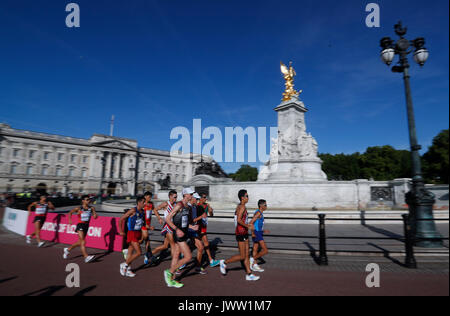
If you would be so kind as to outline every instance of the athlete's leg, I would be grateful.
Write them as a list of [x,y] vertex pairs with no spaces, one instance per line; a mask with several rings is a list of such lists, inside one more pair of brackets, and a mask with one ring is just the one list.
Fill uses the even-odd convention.
[[140,246],[138,242],[131,242],[130,245],[126,262],[127,266],[128,266],[141,255],[141,250]]
[[196,257],[197,265],[195,266],[200,267],[201,267],[202,263],[202,259],[203,255],[204,247],[202,242],[201,239],[197,238],[194,238],[196,249],[197,247],[197,259]]
[[83,254],[84,258],[87,258],[88,256],[86,249],[86,239],[85,241],[86,232],[80,231],[78,231],[79,238],[80,242],[80,246],[82,254]]
[[[239,254],[232,257],[226,260],[225,259],[225,264],[227,264],[240,261],[244,261],[245,259],[245,252],[246,242],[238,242]],[[248,246],[248,243],[247,244]],[[247,249],[248,251],[248,248]]]
[[41,226],[41,222],[39,220],[35,222],[35,232],[32,234],[36,236],[36,239],[39,244],[41,241],[40,236]]
[[205,251],[207,254],[208,258],[210,262],[213,261],[213,260],[210,249],[210,245],[206,234],[203,234],[202,236],[202,240],[204,247]]
[[244,256],[244,264],[247,274],[251,274],[252,272],[250,268],[249,248],[249,240],[244,241],[244,245],[243,250],[240,246],[241,257]]
[[192,254],[188,245],[187,242],[179,242],[178,241],[177,246],[179,250],[183,255],[184,257],[176,262],[171,268],[170,272],[173,274],[173,279],[175,275],[175,271],[182,266],[188,263],[192,258]]
[[[267,247],[265,241],[259,241],[259,242],[254,244],[253,255],[253,257],[255,260],[260,258],[268,254],[268,252],[269,252]],[[259,246],[261,246],[261,250],[259,253],[258,250]],[[256,253],[255,251],[256,249]]]
[[164,241],[162,245],[158,247],[153,250],[153,254],[155,255],[169,248],[169,236],[168,238],[169,233],[167,233],[165,237]]

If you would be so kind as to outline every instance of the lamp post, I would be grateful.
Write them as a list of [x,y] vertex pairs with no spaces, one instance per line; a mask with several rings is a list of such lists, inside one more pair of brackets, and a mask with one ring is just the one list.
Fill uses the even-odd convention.
[[379,42],[382,48],[381,57],[384,63],[390,66],[395,56],[399,54],[399,60],[398,64],[391,68],[394,73],[403,73],[406,98],[409,133],[412,161],[412,186],[411,191],[406,193],[406,201],[409,207],[409,213],[412,231],[416,246],[429,248],[436,247],[442,247],[442,237],[437,231],[433,216],[433,205],[435,202],[435,198],[434,194],[427,190],[422,176],[420,155],[419,152],[421,148],[417,141],[416,130],[410,84],[409,66],[407,55],[413,52],[412,46],[415,47],[414,55],[414,60],[422,67],[428,59],[429,54],[428,50],[424,47],[425,43],[424,38],[418,38],[412,41],[405,39],[404,36],[407,32],[407,28],[402,26],[401,21],[393,27],[395,27],[395,32],[401,38],[395,43],[390,37],[385,37]]

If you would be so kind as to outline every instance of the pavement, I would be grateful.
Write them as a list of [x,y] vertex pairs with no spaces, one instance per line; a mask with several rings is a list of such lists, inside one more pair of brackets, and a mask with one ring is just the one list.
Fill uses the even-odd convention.
[[[202,298],[216,296],[224,297],[233,296],[263,297],[296,296],[383,296],[387,295],[436,296],[449,296],[449,265],[448,256],[428,256],[418,257],[418,269],[410,270],[402,266],[401,258],[360,256],[329,256],[329,266],[318,266],[310,255],[273,253],[267,255],[261,265],[266,271],[260,274],[261,280],[254,282],[245,281],[245,273],[239,263],[229,265],[229,273],[225,276],[221,275],[218,268],[207,268],[207,275],[196,274],[193,269],[187,269],[181,277],[181,281],[186,286],[180,289],[168,288],[163,281],[163,271],[170,266],[170,257],[165,258],[159,265],[150,267],[144,266],[141,258],[131,266],[137,275],[134,279],[122,277],[119,272],[119,264],[123,262],[121,253],[110,253],[93,249],[88,249],[89,254],[96,254],[96,260],[88,264],[84,263],[79,250],[74,250],[69,260],[64,260],[62,256],[64,245],[48,243],[44,248],[37,248],[35,243],[28,245],[23,237],[7,231],[0,226],[0,250],[3,260],[0,261],[0,296],[39,296],[44,295],[67,296],[130,296],[135,295],[193,297]],[[369,275],[365,268],[371,263],[377,263],[380,269],[380,288],[370,288],[366,287],[366,279]],[[70,275],[70,270],[66,271],[68,263],[76,263],[80,269],[80,288],[68,288],[65,281]],[[236,245],[234,249],[217,249],[215,254],[218,259],[227,258],[237,253]]]

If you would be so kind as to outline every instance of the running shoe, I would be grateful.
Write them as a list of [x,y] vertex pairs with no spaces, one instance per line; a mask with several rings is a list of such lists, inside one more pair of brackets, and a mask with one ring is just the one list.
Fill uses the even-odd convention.
[[125,277],[129,277],[133,278],[137,275],[135,274],[131,271],[130,267],[128,267],[125,275],[127,276]]
[[68,249],[69,248],[64,248],[64,252],[63,257],[65,259],[67,259],[70,253]]
[[150,260],[150,264],[153,265],[154,265],[158,264],[159,260],[159,258],[155,256],[152,256]]
[[168,287],[171,287],[172,283],[172,280],[171,279],[173,275],[168,269],[164,271],[164,278],[166,283]]
[[177,281],[173,280],[172,280],[170,288],[171,287],[177,288],[181,288],[185,285]]
[[144,264],[147,265],[149,264],[149,259],[147,255],[145,255],[144,258]]
[[38,248],[40,248],[44,246],[45,244],[45,242],[41,242],[38,244]]
[[120,272],[122,276],[125,276],[127,270],[127,266],[125,262],[121,264],[120,265]]
[[91,262],[94,258],[96,256],[92,255],[85,258],[85,263],[87,263]]
[[215,267],[219,265],[220,265],[220,261],[218,260],[211,260],[210,265],[210,267]]
[[251,270],[255,272],[264,272],[265,270],[261,268],[258,264],[254,263],[255,264],[251,265]]
[[220,263],[220,272],[224,275],[228,274],[227,273],[227,267],[225,263],[225,260],[221,260]]
[[255,261],[253,257],[250,257],[250,266],[253,266],[254,262]]
[[122,252],[124,256],[125,261],[126,260],[128,255],[128,249],[123,249]]
[[26,236],[26,243],[29,244],[31,243],[31,236],[27,235],[29,236]]
[[247,282],[248,281],[256,281],[260,279],[260,277],[258,276],[256,276],[252,274],[248,275],[246,277]]
[[201,268],[197,268],[195,269],[196,273],[203,275],[206,275],[207,273],[207,272],[202,266]]

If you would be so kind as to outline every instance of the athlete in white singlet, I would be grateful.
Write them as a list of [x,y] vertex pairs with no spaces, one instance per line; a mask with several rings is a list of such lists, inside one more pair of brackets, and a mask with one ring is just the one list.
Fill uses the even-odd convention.
[[89,207],[90,199],[88,195],[84,195],[82,198],[82,206],[74,209],[70,211],[68,215],[69,219],[69,226],[73,225],[72,224],[72,214],[77,213],[79,217],[79,223],[77,224],[75,232],[78,233],[79,238],[78,241],[69,248],[64,248],[63,258],[67,259],[71,251],[76,247],[80,247],[84,258],[85,258],[85,263],[91,262],[94,258],[94,256],[88,256],[86,249],[86,237],[89,229],[89,225],[91,218],[97,219],[98,217],[94,207]]
[[35,228],[35,232],[30,235],[26,235],[26,242],[31,244],[31,239],[35,236],[38,243],[38,247],[43,247],[44,243],[40,238],[40,233],[41,229],[45,222],[47,214],[49,209],[54,210],[55,208],[53,204],[49,201],[47,201],[47,194],[40,195],[40,201],[32,203],[28,207],[28,211],[31,215],[32,208],[35,208],[35,216],[33,221]]

